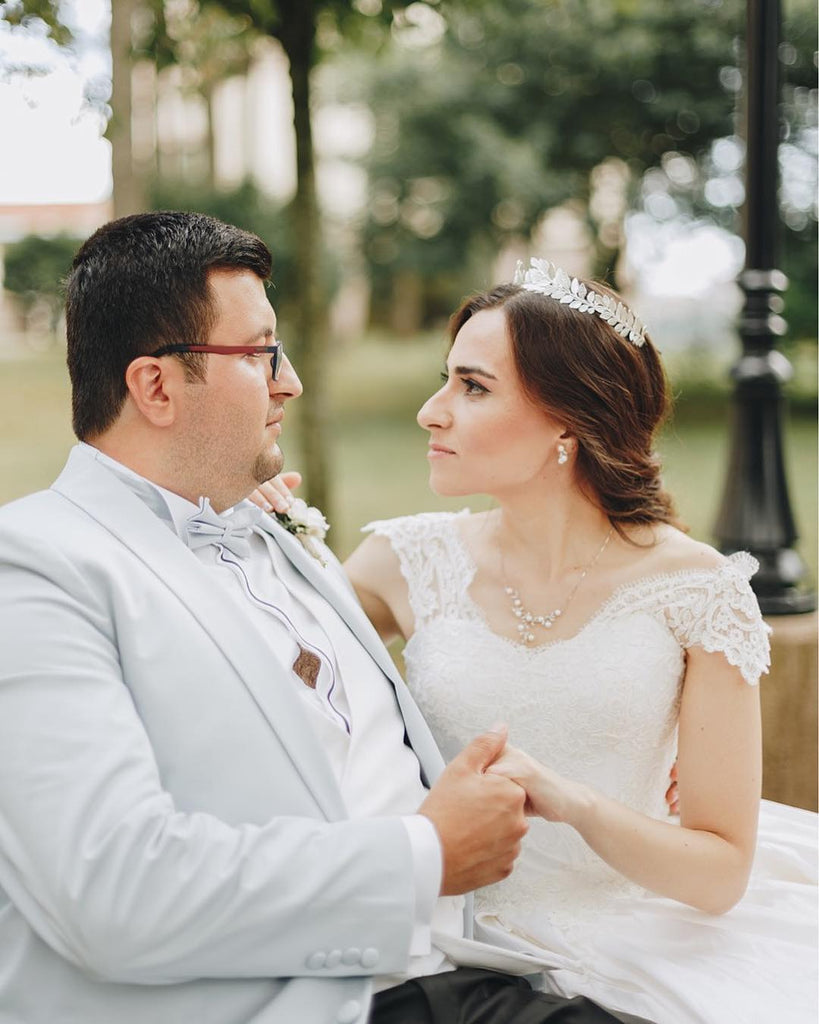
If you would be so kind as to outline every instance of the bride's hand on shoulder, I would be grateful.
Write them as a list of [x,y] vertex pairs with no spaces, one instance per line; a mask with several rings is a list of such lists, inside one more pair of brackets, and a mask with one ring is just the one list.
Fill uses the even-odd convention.
[[587,786],[564,777],[517,748],[507,745],[501,757],[485,770],[489,773],[501,775],[518,783],[527,792],[526,813],[541,817],[548,821],[574,824],[589,803],[591,794]]
[[269,512],[286,513],[289,509],[293,500],[292,492],[302,484],[302,475],[295,471],[287,471],[261,484],[248,498],[265,511]]

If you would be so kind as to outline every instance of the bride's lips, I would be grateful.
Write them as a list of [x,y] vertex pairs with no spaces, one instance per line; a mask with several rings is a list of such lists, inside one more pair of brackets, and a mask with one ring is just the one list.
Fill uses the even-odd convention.
[[427,455],[428,459],[439,458],[454,455],[454,451],[438,444],[430,444]]

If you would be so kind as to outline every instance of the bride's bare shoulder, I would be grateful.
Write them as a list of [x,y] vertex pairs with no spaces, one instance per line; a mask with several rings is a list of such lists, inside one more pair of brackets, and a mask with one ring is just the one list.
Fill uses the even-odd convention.
[[689,570],[700,570],[717,569],[727,562],[725,556],[706,543],[696,540],[670,524],[658,524],[651,527],[642,528],[631,535],[631,540],[644,549],[643,568],[650,573],[666,573]]
[[498,512],[496,508],[460,515],[457,520],[457,529],[461,540],[470,554],[475,564],[479,566],[483,565],[496,556],[498,537]]

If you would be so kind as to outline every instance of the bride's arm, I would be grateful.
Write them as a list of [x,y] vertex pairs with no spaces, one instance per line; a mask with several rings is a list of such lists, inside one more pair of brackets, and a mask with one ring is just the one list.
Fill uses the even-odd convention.
[[489,770],[517,780],[527,791],[532,810],[547,819],[572,825],[599,856],[629,879],[660,895],[670,897],[711,913],[725,913],[740,899],[746,888],[754,852],[761,783],[761,737],[758,687],[749,686],[723,655],[695,647],[689,649],[679,721],[678,781],[680,806],[680,826],[650,818],[582,784],[564,778],[519,751],[511,750]]
[[388,643],[399,636],[407,639],[412,631],[412,617],[409,607],[406,583],[401,573],[399,561],[387,537],[371,534],[353,552],[344,563],[344,569],[368,617],[384,642]]

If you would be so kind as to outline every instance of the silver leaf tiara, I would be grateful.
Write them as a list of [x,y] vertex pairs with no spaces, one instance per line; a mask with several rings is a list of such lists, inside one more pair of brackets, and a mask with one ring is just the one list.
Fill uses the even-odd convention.
[[518,261],[514,282],[527,290],[547,295],[578,311],[597,315],[618,333],[638,347],[642,347],[645,341],[646,326],[628,307],[610,296],[598,294],[585,286],[576,278],[570,278],[567,272],[544,259],[532,258],[528,268],[524,268],[522,261]]

